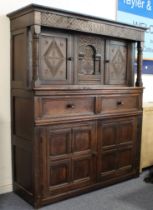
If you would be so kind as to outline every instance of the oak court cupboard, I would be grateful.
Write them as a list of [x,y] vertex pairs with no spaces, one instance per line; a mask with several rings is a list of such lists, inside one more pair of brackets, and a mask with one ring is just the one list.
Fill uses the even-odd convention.
[[[55,9],[32,4],[9,14],[11,25],[11,88],[12,134],[13,180],[14,191],[34,206],[37,207],[119,182],[139,175],[140,142],[141,136],[142,108],[142,82],[141,78],[142,50],[145,28],[125,24],[90,16]],[[134,71],[135,53],[137,57],[136,83],[134,81]]]

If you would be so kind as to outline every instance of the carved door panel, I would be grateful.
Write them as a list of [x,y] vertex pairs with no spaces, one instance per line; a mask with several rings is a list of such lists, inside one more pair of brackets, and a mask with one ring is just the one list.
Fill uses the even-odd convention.
[[104,61],[104,41],[102,38],[93,36],[82,35],[78,35],[75,41],[76,57],[76,81],[74,82],[81,84],[102,84],[103,82]]
[[136,156],[135,150],[136,142],[137,122],[136,118],[127,118],[123,119],[122,119],[99,121],[98,126],[98,143],[99,147],[98,168],[98,175],[100,180],[103,181],[121,176],[121,175],[125,175],[129,173],[132,173],[134,169]]
[[95,153],[96,148],[95,129],[95,123],[90,122],[83,124],[77,124],[73,126],[69,125],[64,126],[51,126],[45,130],[44,128],[43,132],[47,134],[45,134],[44,143],[43,141],[44,146],[42,147],[44,152],[42,157],[43,161],[42,177],[43,187],[43,195],[45,196],[50,194],[55,195],[59,193],[65,192],[69,190],[89,185],[95,181],[95,169],[94,171],[95,163]]
[[128,66],[129,66],[131,61],[129,59],[128,43],[120,41],[107,40],[106,45],[105,65],[105,84],[110,85],[127,85],[128,83],[128,72],[131,72],[128,70]]
[[39,72],[38,76],[41,83],[42,84],[71,84],[72,82],[71,67],[71,59],[72,55],[71,46],[71,36],[66,34],[49,32],[47,33],[42,33],[40,39],[40,59]]

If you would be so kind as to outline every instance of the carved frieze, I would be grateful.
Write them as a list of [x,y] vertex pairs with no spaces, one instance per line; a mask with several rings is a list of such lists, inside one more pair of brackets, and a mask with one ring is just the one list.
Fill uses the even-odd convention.
[[68,29],[86,32],[100,34],[115,37],[130,39],[143,41],[144,39],[144,37],[141,31],[137,30],[134,28],[130,27],[126,28],[118,25],[116,23],[116,25],[109,23],[107,23],[101,20],[91,20],[87,18],[82,18],[74,16],[66,16],[61,14],[57,14],[49,12],[42,12],[41,17],[41,23],[42,25],[51,27]]

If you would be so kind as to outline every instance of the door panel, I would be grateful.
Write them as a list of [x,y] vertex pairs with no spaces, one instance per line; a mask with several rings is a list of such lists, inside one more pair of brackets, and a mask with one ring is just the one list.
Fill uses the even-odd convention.
[[70,160],[66,160],[68,159],[60,161],[53,162],[51,163],[50,168],[49,175],[50,173],[49,180],[49,186],[51,187],[58,188],[62,186],[63,188],[63,185],[67,185],[69,183],[70,179]]
[[110,40],[107,40],[106,45],[106,53],[105,72],[105,84],[110,85],[127,85],[128,81],[128,64],[127,60],[129,55],[128,54],[128,45],[126,42]]
[[98,123],[98,157],[98,176],[101,181],[104,181],[108,179],[116,178],[117,176],[126,175],[127,173],[131,173],[134,169],[135,162],[136,156],[135,150],[136,144],[137,122],[137,119],[133,117],[130,118],[116,119],[100,121]]
[[72,83],[71,70],[71,62],[70,57],[72,56],[71,43],[71,36],[66,34],[49,32],[44,32],[41,34],[40,41],[40,57],[39,78],[41,84],[70,84]]

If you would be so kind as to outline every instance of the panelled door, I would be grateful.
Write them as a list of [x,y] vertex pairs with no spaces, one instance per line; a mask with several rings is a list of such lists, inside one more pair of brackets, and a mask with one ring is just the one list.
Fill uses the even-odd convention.
[[88,122],[86,123],[80,123],[69,125],[62,126],[60,125],[56,126],[51,126],[46,129],[44,135],[45,135],[44,140],[44,152],[42,157],[43,161],[43,165],[45,166],[42,170],[43,177],[44,183],[43,181],[44,194],[52,194],[52,195],[83,187],[91,184],[95,181],[96,167],[95,169],[96,163],[96,148],[97,146],[95,132],[95,122]]
[[118,177],[133,172],[134,168],[135,168],[136,152],[135,150],[136,146],[137,123],[137,118],[133,117],[129,117],[131,118],[127,118],[108,120],[100,120],[98,123],[98,157],[98,178],[100,181],[104,181]]

